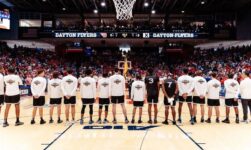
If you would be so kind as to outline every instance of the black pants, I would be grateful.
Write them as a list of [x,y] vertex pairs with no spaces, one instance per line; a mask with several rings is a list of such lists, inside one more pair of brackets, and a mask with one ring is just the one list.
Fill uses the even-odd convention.
[[[92,115],[93,115],[93,105],[89,105],[89,114]],[[82,105],[81,114],[84,114],[85,112],[86,105]]]
[[246,120],[248,119],[248,106],[250,111],[251,111],[251,99],[242,99],[241,103],[242,101],[243,113],[243,119]]

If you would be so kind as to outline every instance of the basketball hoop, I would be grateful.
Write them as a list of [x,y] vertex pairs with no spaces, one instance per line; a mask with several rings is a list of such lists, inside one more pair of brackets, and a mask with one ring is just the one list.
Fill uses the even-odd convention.
[[133,7],[136,1],[137,0],[113,0],[116,10],[116,18],[119,20],[128,20],[132,18],[133,17],[132,13]]

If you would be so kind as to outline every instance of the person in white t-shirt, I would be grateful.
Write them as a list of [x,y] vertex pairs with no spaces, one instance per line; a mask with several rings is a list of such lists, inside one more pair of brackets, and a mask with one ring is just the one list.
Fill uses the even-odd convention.
[[98,80],[98,86],[97,90],[98,88],[99,98],[99,118],[97,122],[97,123],[101,124],[101,120],[102,108],[104,105],[105,109],[105,117],[103,122],[104,124],[108,123],[107,117],[108,115],[108,111],[110,102],[109,95],[109,82],[108,73],[104,73],[102,78]]
[[65,110],[66,120],[66,124],[69,125],[69,117],[70,109],[71,107],[72,122],[75,122],[75,114],[76,96],[76,92],[78,84],[78,79],[72,75],[73,71],[74,70],[68,69],[67,71],[68,75],[64,77],[63,78],[61,82],[61,87],[64,98]]
[[119,70],[117,67],[114,72],[116,73],[110,77],[109,84],[109,96],[111,97],[111,101],[113,105],[112,104],[113,119],[113,123],[115,124],[117,123],[116,114],[116,105],[119,104],[121,105],[125,119],[125,122],[126,124],[129,123],[127,116],[127,113],[124,102],[125,82],[125,78],[121,75],[119,74]]
[[227,75],[229,79],[228,79],[224,81],[225,93],[226,91],[225,96],[226,113],[226,119],[221,122],[228,123],[230,123],[229,116],[230,112],[230,108],[233,107],[235,111],[236,117],[235,123],[239,123],[239,115],[238,104],[238,100],[239,90],[240,86],[237,80],[234,79],[234,75],[231,73]]
[[53,72],[52,78],[53,79],[49,80],[48,87],[48,95],[50,99],[50,119],[49,123],[53,123],[54,122],[52,117],[53,115],[54,106],[55,107],[57,107],[57,112],[58,118],[57,123],[59,124],[63,122],[60,117],[61,115],[61,108],[62,98],[61,81],[63,80],[59,79],[59,73],[55,71],[56,72]]
[[1,107],[3,106],[4,102],[4,69],[1,65],[0,67],[0,114],[1,112]]
[[241,121],[247,123],[249,122],[248,119],[248,108],[250,112],[251,110],[251,80],[249,76],[250,76],[250,72],[248,70],[244,70],[246,71],[243,71],[242,76],[243,79],[240,84],[240,88],[241,100],[243,111],[243,121]]
[[6,88],[5,93],[5,99],[6,107],[4,116],[4,120],[3,127],[5,127],[9,126],[8,122],[7,120],[10,108],[12,104],[15,105],[16,117],[16,121],[15,125],[17,126],[25,124],[22,121],[21,123],[19,119],[20,113],[20,91],[19,86],[22,85],[23,85],[21,78],[17,75],[15,75],[15,69],[11,67],[8,70],[8,75],[4,76],[4,83]]
[[146,87],[145,83],[141,80],[141,76],[139,75],[136,76],[136,82],[135,80],[132,84],[131,93],[131,98],[133,101],[133,107],[134,105],[132,119],[131,123],[135,124],[135,120],[136,108],[139,108],[139,116],[138,123],[141,124],[142,122],[141,118],[142,116],[142,109],[144,105],[144,101],[146,98]]
[[196,118],[197,112],[197,105],[200,105],[201,113],[201,122],[202,124],[205,120],[204,119],[205,110],[204,107],[205,103],[205,99],[207,91],[207,82],[205,78],[203,77],[202,76],[202,71],[198,71],[196,74],[196,76],[194,78],[194,85],[193,102],[193,108],[194,120],[195,124],[197,122]]
[[43,118],[43,107],[45,104],[45,96],[46,84],[46,79],[44,78],[45,74],[45,73],[43,69],[39,69],[37,72],[37,77],[33,78],[32,82],[31,83],[31,90],[33,97],[33,108],[31,124],[35,124],[35,118],[37,110],[38,108],[39,110],[40,120],[40,124],[45,124],[46,122]]
[[207,123],[211,123],[212,109],[214,106],[216,113],[216,122],[219,123],[220,112],[219,108],[220,104],[220,98],[219,94],[220,96],[221,85],[220,80],[219,82],[216,78],[217,76],[215,72],[214,71],[211,75],[212,79],[208,82],[208,86],[207,91],[208,95],[207,99],[208,97],[208,119],[206,121]]
[[188,106],[190,114],[191,120],[190,119],[191,124],[194,124],[193,110],[192,105],[192,92],[194,88],[194,83],[193,78],[189,75],[188,74],[189,72],[187,68],[183,69],[183,75],[179,77],[177,82],[178,84],[179,94],[179,98],[178,115],[178,122],[181,123],[182,123],[182,119],[181,118],[183,103],[186,102]]
[[96,96],[96,81],[95,79],[91,77],[92,73],[93,72],[89,69],[88,68],[85,72],[85,77],[80,79],[79,83],[80,85],[80,92],[82,103],[81,115],[80,124],[83,124],[84,122],[84,117],[86,105],[89,105],[89,115],[90,117],[89,124],[93,124],[94,122],[92,118],[93,114],[93,106],[95,102]]

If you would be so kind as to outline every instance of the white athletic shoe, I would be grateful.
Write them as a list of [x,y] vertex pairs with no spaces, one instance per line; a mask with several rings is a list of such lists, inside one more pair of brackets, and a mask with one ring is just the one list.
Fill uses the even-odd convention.
[[72,119],[71,124],[73,124],[77,123],[74,119],[73,121]]
[[70,126],[72,123],[70,121],[66,121],[65,125],[68,126]]
[[240,122],[247,123],[248,125],[249,121],[247,120],[243,120]]

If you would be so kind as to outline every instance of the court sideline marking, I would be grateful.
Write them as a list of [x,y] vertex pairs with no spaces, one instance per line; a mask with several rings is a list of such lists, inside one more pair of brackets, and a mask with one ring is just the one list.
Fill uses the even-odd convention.
[[[190,135],[179,126],[180,125],[175,124],[176,127],[181,131],[182,131],[182,133],[190,139],[200,150],[204,150],[200,145],[199,143],[194,140],[191,136],[188,136]],[[162,103],[159,109],[159,111],[162,107],[163,106],[164,106]],[[158,116],[158,117],[163,118],[165,117]],[[169,119],[169,121],[173,121],[171,120]],[[203,144],[205,144],[204,142]]]
[[[67,128],[60,134],[58,135],[60,136],[58,136],[50,143],[43,149],[46,150],[53,144],[63,135],[74,125],[74,123],[72,124]],[[46,144],[41,144],[44,145]]]

